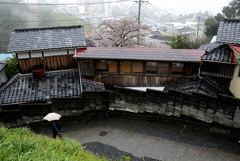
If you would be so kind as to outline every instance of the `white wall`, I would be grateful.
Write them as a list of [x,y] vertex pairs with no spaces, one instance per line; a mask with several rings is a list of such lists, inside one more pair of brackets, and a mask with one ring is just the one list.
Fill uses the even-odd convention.
[[[6,68],[4,69],[0,72],[0,76],[2,83],[7,81],[8,79],[6,73]],[[1,82],[0,81],[0,83],[1,83]]]
[[[68,55],[67,50],[68,49],[63,49],[65,50],[57,50],[47,51],[43,51],[43,53],[44,57],[57,56],[59,56]],[[31,58],[42,58],[42,52],[40,51],[36,52],[30,52]],[[18,59],[28,59],[30,58],[29,53],[17,53],[18,55]],[[75,50],[73,49],[69,49],[68,52],[69,50],[69,55],[73,55],[75,54]]]
[[[240,80],[239,73],[240,65],[237,65],[235,68],[232,80],[231,80],[229,89],[236,98],[240,98]],[[237,60],[238,59],[240,58],[240,55],[236,52],[234,50],[234,54]]]

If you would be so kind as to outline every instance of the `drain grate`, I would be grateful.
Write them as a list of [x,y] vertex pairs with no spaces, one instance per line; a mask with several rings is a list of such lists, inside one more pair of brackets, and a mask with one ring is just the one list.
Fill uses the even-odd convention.
[[98,134],[101,136],[103,136],[107,135],[107,132],[106,131],[102,131]]

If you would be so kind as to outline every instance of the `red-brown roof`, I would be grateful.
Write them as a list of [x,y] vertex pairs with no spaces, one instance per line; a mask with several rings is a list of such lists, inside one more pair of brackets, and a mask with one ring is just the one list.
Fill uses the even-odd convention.
[[204,50],[192,49],[159,49],[137,48],[113,48],[93,47],[89,47],[85,50],[81,49],[78,49],[76,54],[73,56],[78,59],[89,60],[131,60],[152,61],[162,61],[181,62],[199,62],[201,61],[201,57],[205,52]]
[[237,52],[240,53],[240,47],[238,46],[228,45]]

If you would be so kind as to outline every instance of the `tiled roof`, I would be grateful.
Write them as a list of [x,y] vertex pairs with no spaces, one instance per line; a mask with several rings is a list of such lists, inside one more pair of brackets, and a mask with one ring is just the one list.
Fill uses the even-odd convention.
[[158,31],[152,31],[151,34],[154,35],[160,35],[162,34]]
[[77,55],[73,55],[78,59],[95,60],[99,59],[108,60],[132,60],[151,61],[161,61],[182,62],[200,62],[201,56],[206,52],[202,50],[192,49],[160,49],[138,48],[114,48],[92,47],[88,47],[86,51],[80,50],[82,49],[77,50]]
[[213,96],[216,96],[220,94],[220,93],[223,94],[231,96],[233,96],[231,92],[229,90],[222,87],[215,83],[208,80],[204,78],[202,78],[198,81],[186,82],[187,83],[178,84],[171,87],[168,87],[168,89],[175,89],[180,91],[191,92],[193,91],[198,92],[199,90]]
[[234,44],[239,45],[240,43],[240,19],[235,19],[227,18],[225,19],[220,21],[217,35],[216,42],[228,44]]
[[216,61],[223,62],[227,62],[231,63],[231,49],[227,46],[222,46],[216,49],[211,50],[207,50],[205,54],[202,58],[202,60],[207,60]]
[[197,30],[190,27],[185,27],[183,28],[175,29],[179,31],[177,32],[195,32]]
[[217,48],[222,45],[221,43],[217,43],[213,42],[214,43],[210,43],[202,45],[197,49],[202,50],[212,50],[216,48]]
[[154,36],[150,36],[149,38],[156,39],[160,40],[171,41],[172,36],[171,38],[171,36],[159,35],[152,35]]
[[7,64],[5,63],[0,63],[0,73],[6,66],[7,68]]
[[[7,104],[25,102],[36,101],[47,100],[51,98],[55,98],[68,97],[77,96],[81,95],[81,88],[80,88],[78,72],[77,70],[64,70],[66,71],[47,72],[45,78],[38,80],[34,80],[32,74],[21,75],[17,75],[6,84],[7,85],[0,89],[0,104]],[[82,83],[83,87],[83,91],[105,90],[105,86],[101,83],[85,80],[83,79]]]
[[65,26],[53,27],[33,28],[29,28],[15,29],[12,31],[9,43],[8,50],[9,53],[20,52],[28,51],[45,50],[53,49],[66,48],[86,47],[86,44],[84,31],[83,26],[79,25],[75,25],[77,26]]

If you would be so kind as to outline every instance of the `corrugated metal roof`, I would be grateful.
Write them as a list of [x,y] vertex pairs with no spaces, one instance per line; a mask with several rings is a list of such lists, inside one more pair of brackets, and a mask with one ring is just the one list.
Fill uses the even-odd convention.
[[103,60],[132,60],[151,61],[161,61],[182,62],[198,62],[202,61],[200,57],[206,52],[204,50],[190,49],[159,49],[137,48],[113,48],[93,47],[88,47],[84,52],[80,49],[81,50],[77,50],[77,54],[73,56],[78,59],[93,60],[98,60],[96,59]]
[[35,28],[31,28],[15,29],[12,31],[9,43],[8,50],[9,53],[21,52],[28,51],[47,50],[52,49],[67,48],[86,47],[86,43],[84,31],[83,26],[79,25],[74,25],[76,26],[65,26],[51,27]]
[[240,47],[231,45],[229,45],[230,47],[231,48],[236,51],[236,52],[240,54]]

